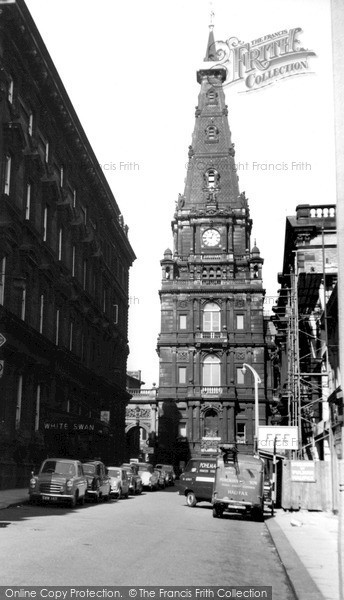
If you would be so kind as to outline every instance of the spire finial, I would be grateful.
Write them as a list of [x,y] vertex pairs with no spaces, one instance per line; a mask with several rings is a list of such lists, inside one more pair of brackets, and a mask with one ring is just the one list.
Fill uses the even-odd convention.
[[213,9],[213,2],[214,1],[210,0],[210,20],[209,29],[212,31],[214,28],[214,21],[215,13]]

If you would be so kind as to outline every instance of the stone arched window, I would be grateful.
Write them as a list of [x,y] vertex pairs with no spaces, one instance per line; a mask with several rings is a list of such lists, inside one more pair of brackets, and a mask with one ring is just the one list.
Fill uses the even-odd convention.
[[216,356],[212,355],[208,355],[203,359],[202,370],[202,383],[204,387],[215,387],[221,385],[221,364],[220,359]]
[[209,302],[204,305],[203,312],[203,332],[211,332],[220,331],[221,325],[221,319],[220,308],[218,304],[211,302]]
[[209,141],[214,141],[218,140],[218,134],[219,132],[216,126],[214,125],[209,125],[206,129],[205,131],[206,135],[206,140]]
[[204,419],[203,436],[206,437],[219,437],[219,417],[217,412],[214,408],[210,408],[205,411],[204,415]]
[[204,176],[206,187],[209,189],[215,189],[218,185],[220,176],[219,175],[218,170],[217,172],[215,168],[210,168],[205,172]]
[[214,88],[210,88],[207,93],[207,100],[208,104],[217,104],[217,99],[218,95]]

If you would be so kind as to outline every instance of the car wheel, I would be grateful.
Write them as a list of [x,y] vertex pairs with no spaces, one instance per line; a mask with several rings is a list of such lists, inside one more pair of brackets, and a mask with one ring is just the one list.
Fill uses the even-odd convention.
[[82,505],[80,506],[84,505],[85,501],[85,495],[81,496],[79,496],[78,502],[79,500],[79,505]]
[[186,503],[189,507],[193,507],[196,506],[197,500],[195,494],[192,492],[188,492],[186,498]]
[[75,508],[77,503],[78,497],[77,499],[77,494],[76,494],[71,498],[70,503],[71,508]]

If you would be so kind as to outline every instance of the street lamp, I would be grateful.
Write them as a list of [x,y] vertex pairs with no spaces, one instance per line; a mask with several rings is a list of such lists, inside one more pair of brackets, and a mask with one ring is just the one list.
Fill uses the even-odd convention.
[[261,379],[256,370],[247,363],[243,363],[243,366],[241,370],[244,375],[247,367],[252,373],[254,378],[255,394],[255,423],[254,446],[254,453],[257,454],[258,452],[258,438],[259,416],[258,390],[258,384],[261,384]]

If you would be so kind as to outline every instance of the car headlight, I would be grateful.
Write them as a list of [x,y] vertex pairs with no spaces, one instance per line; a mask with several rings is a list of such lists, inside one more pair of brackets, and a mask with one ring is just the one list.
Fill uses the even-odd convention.
[[30,481],[30,488],[34,489],[36,486],[36,480],[35,478],[31,478]]
[[66,483],[66,487],[69,492],[71,490],[73,486],[73,482],[72,480],[68,480]]

